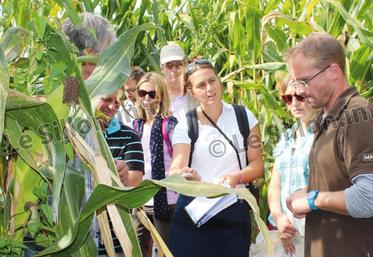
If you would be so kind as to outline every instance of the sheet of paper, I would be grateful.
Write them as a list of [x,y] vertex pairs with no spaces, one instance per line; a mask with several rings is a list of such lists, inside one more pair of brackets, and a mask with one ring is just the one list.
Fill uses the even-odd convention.
[[236,202],[237,202],[237,195],[233,194],[228,194],[221,197],[213,198],[200,197],[196,197],[192,202],[188,204],[185,208],[190,217],[197,226],[199,227],[205,223],[210,219],[221,211],[225,209]]

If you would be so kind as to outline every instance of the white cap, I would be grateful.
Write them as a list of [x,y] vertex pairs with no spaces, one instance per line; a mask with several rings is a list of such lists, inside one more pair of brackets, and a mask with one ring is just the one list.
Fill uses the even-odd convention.
[[160,56],[160,64],[162,65],[168,62],[173,61],[185,60],[185,55],[184,51],[179,45],[175,44],[168,44],[161,49]]

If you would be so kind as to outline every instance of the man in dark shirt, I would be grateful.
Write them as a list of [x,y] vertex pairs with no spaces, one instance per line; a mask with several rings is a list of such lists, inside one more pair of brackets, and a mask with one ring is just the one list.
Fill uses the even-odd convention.
[[[135,186],[141,183],[144,172],[144,160],[141,142],[138,134],[128,127],[119,122],[114,116],[118,110],[120,103],[117,97],[117,91],[109,95],[96,97],[94,104],[96,111],[96,115],[102,129],[108,145],[117,167],[118,173],[122,183],[126,186]],[[116,238],[114,233],[112,233],[113,238],[114,248],[117,253],[117,256],[123,256],[121,247],[117,238]],[[98,250],[99,256],[106,256],[106,251],[101,241],[98,243]]]
[[96,116],[100,124],[109,147],[111,151],[112,155],[115,160],[120,178],[122,182],[125,186],[136,186],[142,181],[142,177],[144,170],[144,166],[143,153],[140,139],[138,134],[128,127],[119,122],[114,116],[117,112],[120,105],[117,95],[117,91],[109,95],[96,97],[94,104],[96,111]]
[[373,256],[373,139],[371,135],[373,129],[373,107],[367,100],[360,96],[355,88],[349,86],[345,73],[345,56],[343,48],[337,40],[326,33],[316,32],[303,39],[297,46],[289,51],[286,60],[289,66],[290,74],[293,79],[291,85],[296,89],[296,93],[305,97],[306,101],[313,107],[322,109],[318,118],[315,122],[316,128],[315,137],[309,158],[310,172],[309,182],[307,190],[301,190],[297,191],[289,197],[287,203],[294,216],[299,218],[306,217],[305,236],[305,257],[366,257]]

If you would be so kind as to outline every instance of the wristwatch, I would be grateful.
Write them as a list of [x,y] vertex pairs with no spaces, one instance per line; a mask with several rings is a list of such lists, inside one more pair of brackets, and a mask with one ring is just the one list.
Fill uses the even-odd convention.
[[307,193],[307,201],[309,206],[312,212],[313,211],[319,210],[315,205],[315,201],[318,196],[319,192],[319,190],[312,190]]

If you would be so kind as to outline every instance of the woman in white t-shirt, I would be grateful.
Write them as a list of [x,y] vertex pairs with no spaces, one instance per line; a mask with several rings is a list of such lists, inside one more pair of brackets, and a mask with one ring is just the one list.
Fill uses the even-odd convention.
[[[173,149],[172,148],[171,139],[174,128],[177,123],[177,119],[170,115],[170,100],[163,77],[156,73],[152,72],[144,75],[139,82],[137,86],[138,96],[136,103],[140,118],[133,121],[133,129],[140,134],[144,156],[145,168],[143,179],[155,179],[159,180],[166,177],[171,163]],[[162,188],[156,195],[143,206],[144,210],[157,229],[165,243],[168,244],[170,226],[178,194],[172,191]],[[135,222],[137,227],[137,232],[143,256],[147,256],[149,252],[151,244],[150,232],[139,222],[138,217],[134,215]]]
[[[173,139],[174,153],[170,173],[179,173],[191,180],[200,180],[206,182],[227,184],[233,187],[239,184],[245,184],[254,180],[263,174],[264,167],[258,121],[250,111],[245,108],[250,128],[250,136],[246,140],[248,144],[248,151],[244,150],[243,138],[240,131],[233,106],[225,103],[221,99],[223,87],[211,63],[207,60],[202,59],[189,64],[186,69],[186,82],[192,95],[200,104],[196,111],[198,122],[198,138],[195,143],[190,166],[188,167],[191,144],[191,139],[189,138],[187,120],[181,120],[175,129]],[[219,213],[197,229],[183,208],[194,199],[181,194],[177,202],[173,222],[171,227],[170,244],[171,251],[175,257],[185,257],[196,256],[213,257],[225,256],[245,257],[249,255],[251,229],[248,203],[239,201]],[[246,156],[249,164],[240,169],[240,163],[246,164]],[[232,141],[235,148],[229,143],[226,137]]]

